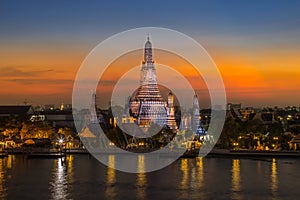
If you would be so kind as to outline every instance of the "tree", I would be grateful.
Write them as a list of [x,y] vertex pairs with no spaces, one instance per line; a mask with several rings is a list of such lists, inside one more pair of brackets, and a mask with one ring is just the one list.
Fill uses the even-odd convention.
[[243,130],[247,133],[262,133],[264,130],[264,126],[260,119],[253,119],[255,120],[250,120],[244,123]]
[[230,116],[225,119],[225,121],[224,126],[218,142],[217,145],[219,147],[228,149],[229,148],[233,148],[233,142],[235,142],[238,138],[240,134],[241,130],[241,126],[240,122],[236,121],[233,117]]

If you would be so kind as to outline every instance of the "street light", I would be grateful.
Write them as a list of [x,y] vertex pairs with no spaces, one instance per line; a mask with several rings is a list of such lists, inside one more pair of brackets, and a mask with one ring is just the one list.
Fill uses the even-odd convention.
[[235,142],[233,143],[234,149],[238,149],[237,148],[239,144],[238,142]]
[[60,148],[60,152],[62,155],[62,149],[64,141],[64,140],[61,136],[58,140],[59,148]]

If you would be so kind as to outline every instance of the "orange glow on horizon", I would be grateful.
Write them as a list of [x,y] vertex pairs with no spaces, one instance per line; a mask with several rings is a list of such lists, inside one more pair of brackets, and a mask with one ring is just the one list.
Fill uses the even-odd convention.
[[[1,95],[0,104],[9,104],[12,102],[23,102],[25,98],[37,104],[41,105],[53,102],[57,103],[63,101],[71,103],[71,97],[73,84],[77,71],[89,50],[85,48],[80,50],[76,49],[71,50],[70,47],[56,48],[52,46],[47,49],[35,50],[39,47],[25,48],[11,47],[6,49],[0,48],[0,85],[1,83],[0,91]],[[269,50],[245,51],[238,52],[233,49],[230,52],[220,48],[210,52],[214,61],[218,67],[224,82],[227,94],[228,102],[238,102],[245,103],[249,105],[254,104],[283,104],[287,105],[296,101],[299,97],[294,95],[300,90],[300,69],[298,66],[300,62],[299,52],[293,48],[288,51],[284,51],[280,49]],[[172,67],[187,78],[195,89],[201,91],[201,96],[209,97],[205,83],[202,79],[198,79],[199,75],[197,71],[187,62],[179,57],[163,51],[154,49],[154,59],[156,63],[167,65]],[[112,89],[115,81],[125,72],[133,66],[141,66],[143,55],[143,51],[136,51],[122,56],[113,63],[106,71],[102,78],[106,83],[100,89],[107,92]],[[31,100],[31,98],[36,98],[40,100]]]

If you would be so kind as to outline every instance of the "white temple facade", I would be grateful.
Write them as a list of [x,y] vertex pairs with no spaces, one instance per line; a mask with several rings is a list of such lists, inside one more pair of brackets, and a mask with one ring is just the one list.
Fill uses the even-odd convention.
[[132,117],[136,118],[136,123],[141,127],[146,129],[150,127],[152,123],[156,124],[160,126],[170,125],[170,128],[178,129],[175,120],[173,102],[174,102],[173,97],[170,99],[169,105],[162,97],[157,84],[156,73],[154,62],[152,59],[152,45],[148,36],[145,44],[144,53],[144,57],[140,74],[140,86],[138,89],[136,94],[130,99],[129,106],[129,113]]

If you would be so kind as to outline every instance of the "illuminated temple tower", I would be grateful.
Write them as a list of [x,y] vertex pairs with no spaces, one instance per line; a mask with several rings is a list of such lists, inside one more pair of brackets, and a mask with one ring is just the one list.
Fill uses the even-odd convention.
[[199,104],[197,95],[195,94],[193,98],[193,108],[192,123],[192,130],[195,134],[198,129],[200,124],[199,115]]
[[167,119],[166,123],[171,129],[176,130],[178,129],[175,118],[175,114],[174,101],[174,96],[171,91],[168,95],[168,99],[167,114]]
[[136,122],[141,128],[147,129],[153,123],[157,124],[161,126],[166,125],[167,117],[167,103],[163,99],[158,88],[156,77],[156,71],[154,63],[152,59],[152,45],[150,41],[149,42],[149,35],[145,44],[144,53],[144,61],[142,62],[142,66],[140,74],[140,86],[137,91],[135,95],[130,99],[129,106],[129,111],[130,115],[137,119]]

